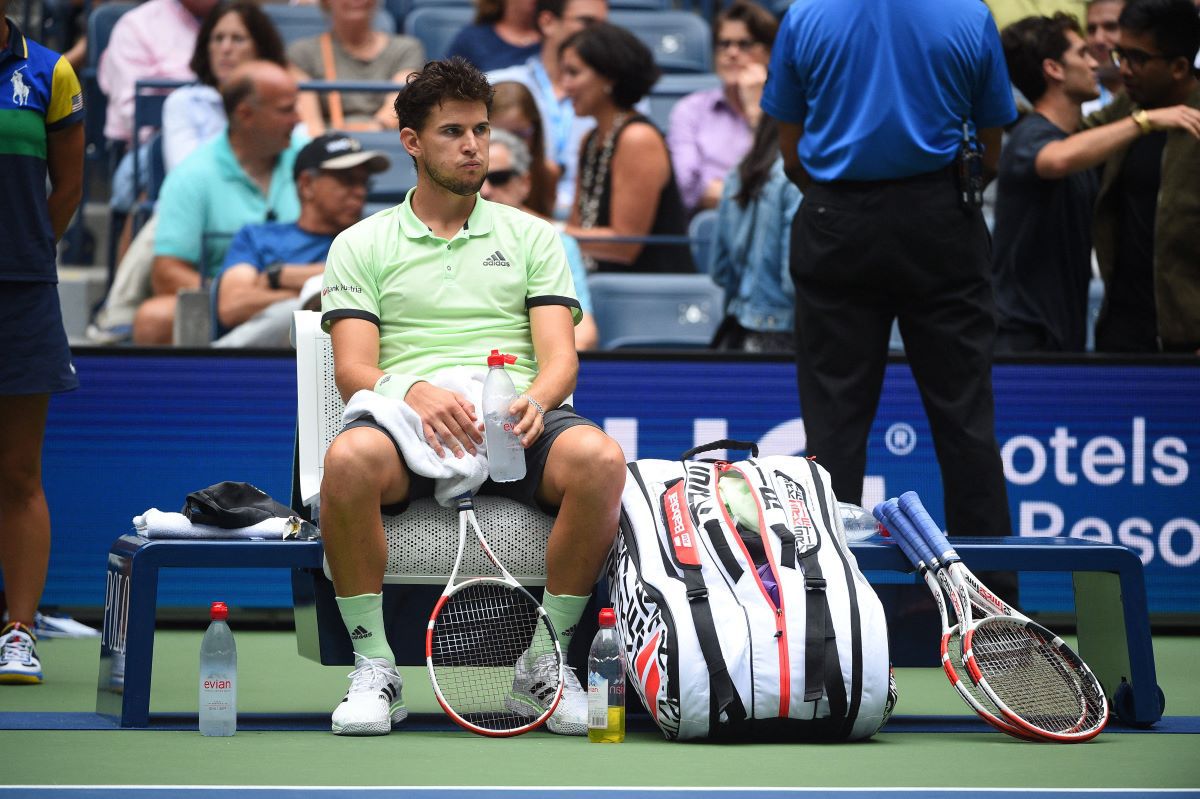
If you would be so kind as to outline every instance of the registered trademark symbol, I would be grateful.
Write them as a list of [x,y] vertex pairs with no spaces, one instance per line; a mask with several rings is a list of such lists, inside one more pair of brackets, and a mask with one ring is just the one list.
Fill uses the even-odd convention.
[[905,456],[913,452],[916,445],[917,437],[915,429],[909,423],[899,422],[891,425],[885,433],[885,445],[892,454],[898,456]]

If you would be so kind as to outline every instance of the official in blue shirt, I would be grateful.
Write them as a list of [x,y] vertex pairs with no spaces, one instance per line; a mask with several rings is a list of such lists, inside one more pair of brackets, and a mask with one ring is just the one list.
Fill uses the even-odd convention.
[[989,269],[989,237],[979,208],[960,202],[954,167],[965,127],[983,144],[983,173],[994,176],[1003,126],[1015,119],[1016,112],[997,30],[986,5],[978,0],[796,0],[785,15],[773,52],[761,107],[780,122],[780,145],[788,176],[806,192],[792,229],[791,269],[796,295],[797,373],[808,451],[831,472],[835,494],[843,501],[861,502],[868,436],[882,387],[892,321],[898,317],[906,352],[926,409],[942,473],[947,527],[952,534],[1009,535],[1011,524],[1002,466],[995,436],[991,368],[995,327]]

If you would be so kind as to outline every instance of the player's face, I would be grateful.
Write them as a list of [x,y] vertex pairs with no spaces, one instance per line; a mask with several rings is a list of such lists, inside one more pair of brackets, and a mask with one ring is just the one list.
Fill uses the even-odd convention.
[[490,125],[485,104],[480,102],[449,100],[432,110],[419,134],[406,128],[401,137],[408,151],[417,159],[419,178],[424,178],[461,197],[472,195],[480,190],[487,172],[490,135]]
[[1095,71],[1098,64],[1092,56],[1084,39],[1074,32],[1067,30],[1066,35],[1069,45],[1060,60],[1063,72],[1063,90],[1073,102],[1080,103],[1099,97]]

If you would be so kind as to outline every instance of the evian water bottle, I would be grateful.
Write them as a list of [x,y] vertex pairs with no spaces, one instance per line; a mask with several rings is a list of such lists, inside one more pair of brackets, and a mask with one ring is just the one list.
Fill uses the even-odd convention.
[[200,654],[199,697],[199,729],[204,736],[233,736],[236,730],[236,647],[231,631],[227,623],[228,609],[225,602],[212,602],[210,613],[211,622],[203,638]]
[[505,363],[515,363],[516,356],[502,353],[493,349],[487,360],[489,370],[483,385],[482,398],[489,477],[496,482],[510,482],[522,479],[526,474],[525,452],[520,440],[514,431],[520,417],[509,414],[509,408],[518,396],[514,385],[504,368]]

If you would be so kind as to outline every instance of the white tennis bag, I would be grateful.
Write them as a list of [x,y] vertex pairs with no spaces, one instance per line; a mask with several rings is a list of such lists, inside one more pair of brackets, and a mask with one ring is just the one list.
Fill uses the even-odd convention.
[[[630,464],[622,501],[621,526],[607,573],[619,631],[626,650],[629,680],[667,739],[794,740],[855,740],[870,737],[883,725],[896,701],[883,608],[848,548],[827,472],[813,461],[797,457],[773,456],[736,462],[640,460]],[[711,449],[737,446],[758,453],[755,445],[725,440],[685,453],[683,458]],[[726,495],[741,494],[740,512],[731,513],[718,489]]]

